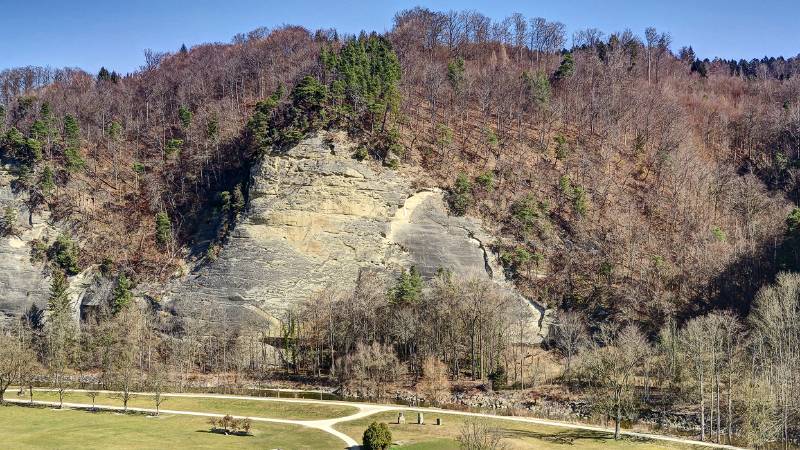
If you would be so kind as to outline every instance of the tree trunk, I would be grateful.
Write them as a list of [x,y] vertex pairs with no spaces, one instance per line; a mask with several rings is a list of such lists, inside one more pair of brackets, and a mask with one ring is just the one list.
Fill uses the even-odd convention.
[[704,390],[704,386],[702,372],[702,368],[699,380],[700,380],[700,385],[701,407],[700,425],[701,427],[701,441],[705,441],[705,407]]

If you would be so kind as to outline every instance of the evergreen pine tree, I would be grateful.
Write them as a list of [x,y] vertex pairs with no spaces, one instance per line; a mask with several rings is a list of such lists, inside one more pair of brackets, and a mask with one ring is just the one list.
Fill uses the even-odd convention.
[[172,232],[171,227],[172,227],[170,219],[166,212],[159,212],[156,216],[156,241],[159,246],[164,247],[168,245],[172,239]]
[[128,306],[133,301],[133,295],[131,291],[132,285],[131,281],[126,276],[124,273],[120,273],[112,294],[112,311],[115,315]]
[[111,79],[111,75],[109,71],[104,67],[101,67],[97,76],[97,80],[100,81],[108,81]]
[[561,63],[559,67],[554,74],[554,80],[561,80],[572,77],[575,70],[573,57],[571,53],[566,53],[563,58]]
[[73,172],[82,170],[85,166],[85,162],[80,155],[80,130],[78,122],[72,115],[66,115],[64,119],[64,136],[65,146],[64,155],[67,170]]
[[184,129],[188,129],[192,122],[193,114],[188,108],[184,106],[180,106],[178,111],[181,124]]
[[391,292],[391,303],[398,305],[416,303],[419,299],[422,292],[423,283],[420,274],[414,265],[407,271],[403,270],[397,280],[396,284]]

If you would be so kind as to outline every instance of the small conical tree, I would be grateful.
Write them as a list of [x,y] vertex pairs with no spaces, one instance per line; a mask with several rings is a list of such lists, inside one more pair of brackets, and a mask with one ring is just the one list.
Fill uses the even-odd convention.
[[392,443],[392,434],[387,424],[385,423],[372,422],[365,431],[363,435],[363,447],[367,450],[387,450]]
[[97,80],[100,81],[106,81],[110,80],[111,76],[110,72],[104,67],[101,67],[101,68],[97,76]]
[[422,292],[422,279],[418,271],[414,265],[406,273],[405,269],[398,278],[396,284],[391,293],[391,303],[400,305],[412,303],[416,303],[419,299]]
[[115,315],[127,307],[132,302],[133,296],[131,291],[132,285],[131,281],[126,276],[124,273],[120,273],[115,288],[114,286],[112,301],[112,311]]
[[172,239],[171,220],[166,212],[159,212],[156,216],[156,241],[160,247],[165,247],[169,244]]
[[554,74],[554,80],[562,80],[571,77],[574,73],[575,69],[574,64],[574,60],[571,53],[566,53],[559,67]]

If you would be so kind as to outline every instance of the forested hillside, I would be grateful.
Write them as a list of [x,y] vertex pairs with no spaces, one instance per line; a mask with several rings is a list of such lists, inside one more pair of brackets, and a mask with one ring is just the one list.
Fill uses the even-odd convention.
[[[603,349],[586,360],[580,387],[607,386],[648,355],[627,350],[659,342],[664,356],[661,386],[691,404],[695,374],[705,415],[705,359],[687,362],[682,376],[676,366],[676,341],[702,352],[706,336],[729,361],[746,346],[738,336],[761,288],[775,282],[778,272],[800,269],[800,181],[800,57],[739,61],[699,59],[691,48],[673,49],[669,33],[652,30],[605,33],[591,28],[567,37],[563,23],[515,15],[496,22],[477,12],[436,12],[420,8],[399,12],[390,31],[349,36],[292,26],[237,35],[230,43],[203,44],[164,54],[146,51],[144,65],[133,74],[27,67],[0,72],[0,158],[14,172],[14,189],[25,194],[31,210],[47,211],[65,234],[53,242],[36,242],[31,257],[50,260],[57,280],[95,264],[115,282],[115,312],[130,302],[133,287],[158,299],[160,286],[183,271],[186,261],[212,261],[247,206],[251,168],[265,154],[278,154],[317,130],[344,130],[357,145],[353,158],[373,160],[429,186],[444,187],[452,214],[481,217],[499,239],[491,243],[520,292],[560,312],[552,345],[567,360],[561,382],[572,385],[571,357],[590,340]],[[773,300],[792,290],[797,277],[784,275],[777,287],[764,289],[747,328],[763,339],[752,359],[752,392],[764,393],[767,378],[780,385],[775,408],[784,416],[770,432],[739,412],[764,406],[738,398],[734,415],[733,366],[714,360],[711,367],[711,436],[716,407],[716,440],[721,443],[721,413],[753,442],[764,442],[780,432],[789,439],[798,383],[790,365],[780,365],[767,329],[777,316]],[[384,352],[389,344],[418,377],[425,351],[417,336],[393,343],[381,338],[381,314],[362,319],[374,324],[361,343],[349,334],[347,345],[335,351],[332,332],[328,357],[322,335],[304,369],[321,374],[321,363],[334,375],[334,352],[348,365],[353,353]],[[483,379],[501,365],[499,356],[477,369],[473,339],[469,363],[467,345],[441,357],[455,379],[470,366],[471,378]],[[602,379],[603,358],[630,363]],[[14,234],[15,212],[6,207],[0,232]],[[397,288],[421,289],[412,275],[404,273]],[[351,300],[381,299],[386,293],[368,292]],[[433,284],[443,298],[461,291]],[[797,364],[796,347],[785,363]],[[700,419],[705,439],[707,417]]]

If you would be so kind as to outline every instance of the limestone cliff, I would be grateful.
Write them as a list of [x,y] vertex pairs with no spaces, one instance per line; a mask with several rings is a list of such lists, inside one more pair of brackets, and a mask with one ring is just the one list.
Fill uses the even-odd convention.
[[165,297],[165,303],[179,315],[211,317],[224,317],[228,320],[261,322],[280,317],[287,308],[308,298],[327,286],[354,283],[361,269],[396,272],[402,267],[416,266],[425,277],[432,277],[441,267],[456,273],[490,277],[518,298],[531,318],[533,341],[541,331],[543,308],[517,295],[506,281],[494,255],[484,245],[489,239],[476,219],[449,216],[442,192],[435,189],[415,190],[410,180],[373,162],[360,162],[352,157],[353,147],[345,141],[315,136],[280,154],[267,156],[253,169],[249,206],[215,261],[200,265],[189,275],[172,283]]
[[[40,309],[46,308],[50,292],[50,270],[43,261],[33,261],[31,257],[31,248],[33,241],[37,240],[43,243],[49,243],[56,239],[60,231],[50,223],[50,216],[46,210],[38,209],[32,213],[26,205],[26,195],[14,192],[12,185],[13,177],[10,172],[10,167],[0,167],[0,213],[9,207],[16,212],[17,219],[12,233],[6,236],[0,236],[0,325],[22,315],[35,303]],[[72,303],[74,318],[78,320],[82,303],[96,298],[100,287],[108,289],[109,282],[95,275],[97,271],[95,267],[90,267],[80,273],[68,279],[68,295]]]
[[31,215],[25,205],[24,198],[16,194],[12,189],[13,176],[9,172],[9,167],[1,167],[0,172],[0,213],[10,208],[17,212],[17,220],[12,234],[0,237],[0,321],[22,314],[35,302],[41,309],[46,305],[49,292],[49,281],[43,263],[31,262],[31,241],[35,239],[44,239],[55,234],[54,229],[47,224],[46,215],[36,214]]

